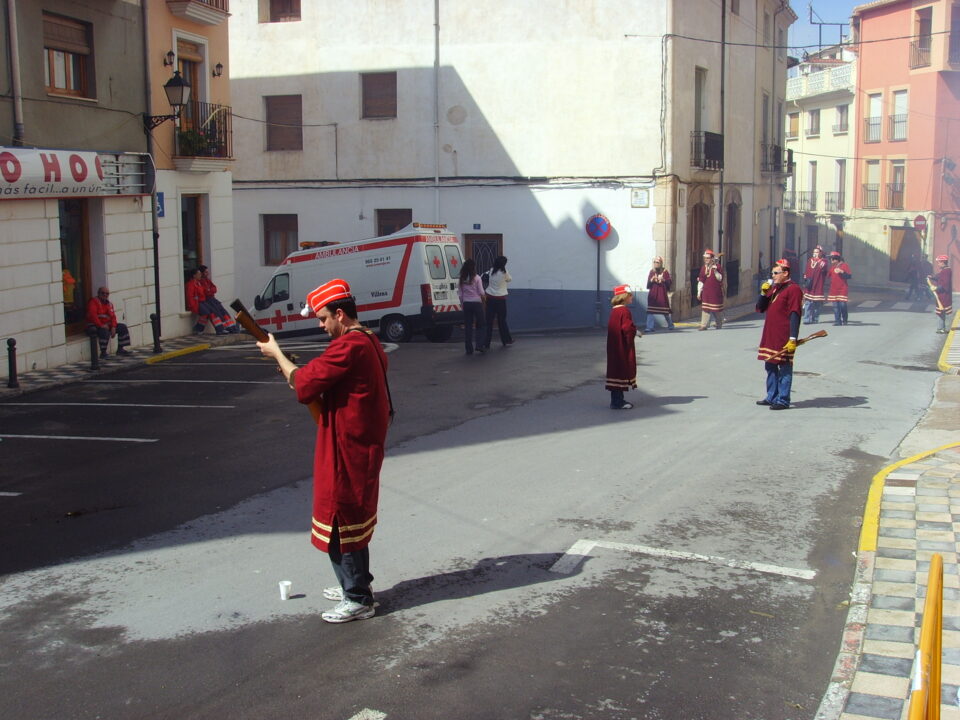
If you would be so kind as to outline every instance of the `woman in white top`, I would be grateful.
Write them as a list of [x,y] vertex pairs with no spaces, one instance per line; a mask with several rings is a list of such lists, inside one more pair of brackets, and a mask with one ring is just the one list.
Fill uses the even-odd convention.
[[489,281],[486,290],[486,348],[489,349],[492,337],[494,317],[496,318],[501,342],[504,347],[508,347],[514,343],[507,323],[507,284],[513,280],[506,269],[507,257],[498,255],[494,260],[489,276]]

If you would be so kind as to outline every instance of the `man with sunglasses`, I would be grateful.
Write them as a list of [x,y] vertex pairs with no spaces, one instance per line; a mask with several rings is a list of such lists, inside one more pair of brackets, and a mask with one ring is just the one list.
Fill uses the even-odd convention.
[[773,267],[771,280],[764,283],[756,307],[757,312],[766,314],[757,358],[764,361],[767,375],[765,398],[755,403],[761,406],[766,406],[775,411],[787,409],[790,405],[793,371],[793,358],[797,345],[803,307],[803,290],[790,279],[790,263],[785,259],[780,259]]
[[132,354],[126,349],[130,344],[130,335],[126,325],[117,321],[113,306],[109,298],[110,293],[107,287],[99,287],[97,296],[90,299],[87,305],[87,311],[88,333],[97,335],[101,358],[107,357],[109,341],[113,337],[117,337],[118,341],[117,355],[126,356]]

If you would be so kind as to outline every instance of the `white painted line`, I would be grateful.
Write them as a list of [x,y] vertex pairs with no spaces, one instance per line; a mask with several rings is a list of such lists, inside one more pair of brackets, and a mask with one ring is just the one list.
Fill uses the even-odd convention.
[[379,711],[367,709],[366,708],[348,719],[351,720],[384,720],[387,716],[387,714]]
[[861,302],[857,305],[862,308],[874,308],[880,305],[880,301],[876,300],[866,300]]
[[146,378],[148,379],[126,380],[119,379],[107,380],[86,379],[81,382],[87,383],[110,384],[160,384],[164,383],[179,384],[257,384],[286,384],[283,380],[261,381],[235,380],[192,380],[154,379]]
[[907,302],[896,302],[892,307],[892,309],[897,310],[909,310],[913,307],[913,303]]
[[711,564],[812,581],[816,576],[816,571],[797,569],[763,563],[738,560],[682,551],[676,551],[639,545],[602,541],[590,541],[581,539],[577,541],[565,555],[555,563],[551,570],[568,574],[574,570],[589,551],[598,547],[672,559],[699,561]]
[[140,438],[106,437],[80,436],[37,435],[17,434],[0,434],[0,438],[31,439],[66,440],[97,441],[121,442],[148,443],[158,442],[158,439]]
[[17,492],[0,491],[0,497],[15,497],[20,496],[23,494],[19,492]]
[[64,406],[85,407],[123,407],[146,408],[161,408],[196,409],[200,408],[221,409],[233,409],[237,406],[231,405],[199,405],[177,404],[143,404],[121,403],[57,403],[35,402],[6,402],[1,405],[20,406],[55,406],[60,407]]

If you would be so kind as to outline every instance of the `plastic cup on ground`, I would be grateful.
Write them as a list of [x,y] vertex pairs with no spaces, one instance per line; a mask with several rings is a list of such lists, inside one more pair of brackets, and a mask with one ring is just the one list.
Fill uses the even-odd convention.
[[291,592],[292,586],[292,582],[284,580],[279,582],[279,587],[281,600],[285,601],[289,599]]

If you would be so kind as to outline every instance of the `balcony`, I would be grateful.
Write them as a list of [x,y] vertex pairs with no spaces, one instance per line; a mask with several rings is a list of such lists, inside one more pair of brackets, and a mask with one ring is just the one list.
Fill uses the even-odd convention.
[[887,209],[896,210],[900,210],[904,209],[904,183],[887,183]]
[[792,173],[794,168],[793,159],[793,149],[788,149],[784,150],[781,146],[770,144],[761,144],[761,172],[767,172],[788,175]]
[[825,211],[832,213],[845,212],[845,192],[825,192]]
[[862,204],[863,208],[871,209],[875,209],[879,207],[879,184],[862,184]]
[[813,125],[815,126],[805,128],[805,138],[819,137],[820,133],[820,128],[819,124]]
[[889,141],[905,141],[907,138],[907,114],[902,114],[898,115],[893,115],[889,116]]
[[797,197],[796,208],[797,212],[815,212],[817,208],[816,195],[816,191],[801,191],[796,193]]
[[868,117],[864,119],[864,143],[876,143],[881,141],[881,117]]
[[166,0],[168,9],[174,16],[203,25],[219,25],[229,17],[228,0]]
[[691,167],[711,171],[718,171],[723,169],[724,153],[723,136],[719,134],[705,131],[691,131]]
[[845,119],[837,123],[833,124],[832,131],[834,135],[843,134],[847,133],[849,130],[849,122]]
[[854,66],[852,62],[788,79],[786,89],[786,100],[792,100],[840,91],[847,91],[852,93],[854,88]]
[[783,196],[783,210],[788,211],[795,211],[796,207],[796,195],[795,191],[784,191]]
[[203,171],[222,170],[227,168],[232,160],[232,114],[231,107],[198,101],[190,101],[184,108],[180,118],[180,126],[175,137],[175,164],[180,169]]
[[931,38],[928,35],[910,43],[909,65],[910,69],[915,69],[923,67],[929,67],[931,64]]

